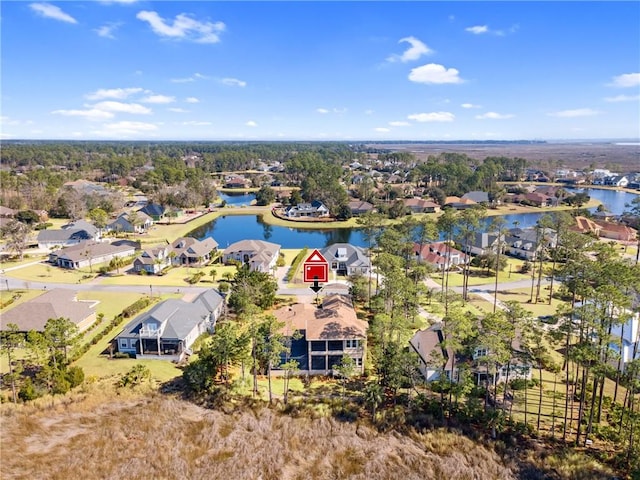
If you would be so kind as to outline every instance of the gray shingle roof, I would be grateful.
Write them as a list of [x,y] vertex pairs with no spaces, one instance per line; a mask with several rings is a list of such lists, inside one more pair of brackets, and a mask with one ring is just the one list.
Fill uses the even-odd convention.
[[49,291],[27,302],[18,305],[0,314],[0,329],[4,331],[9,323],[15,323],[22,332],[31,330],[42,331],[48,319],[61,317],[66,318],[77,325],[95,312],[90,303],[75,301],[76,292],[68,289],[57,288]]

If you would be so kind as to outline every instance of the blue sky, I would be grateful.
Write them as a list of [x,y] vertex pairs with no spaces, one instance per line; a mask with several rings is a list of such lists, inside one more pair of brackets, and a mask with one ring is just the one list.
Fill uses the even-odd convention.
[[639,138],[640,132],[640,2],[213,2],[114,0],[110,1],[3,1],[1,5],[1,138],[44,139],[267,140],[397,140]]

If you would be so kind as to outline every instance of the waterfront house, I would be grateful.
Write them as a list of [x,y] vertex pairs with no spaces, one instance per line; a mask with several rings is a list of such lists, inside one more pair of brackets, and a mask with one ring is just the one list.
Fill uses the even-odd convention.
[[275,268],[280,252],[280,245],[260,240],[243,240],[232,244],[225,249],[223,255],[223,263],[228,264],[234,262],[240,263],[242,265],[247,265],[251,271],[256,271],[270,273]]
[[292,206],[287,209],[285,215],[290,218],[321,218],[329,216],[329,210],[322,202],[315,200],[310,203],[301,203],[295,206]]
[[371,269],[371,260],[366,254],[363,248],[346,243],[335,243],[319,251],[329,264],[329,269],[336,274],[349,276],[355,274],[368,275]]
[[202,265],[207,263],[211,260],[212,256],[217,250],[218,244],[213,238],[209,237],[199,240],[192,237],[180,237],[171,244],[171,255],[173,258],[172,263],[175,265],[189,266],[194,265]]

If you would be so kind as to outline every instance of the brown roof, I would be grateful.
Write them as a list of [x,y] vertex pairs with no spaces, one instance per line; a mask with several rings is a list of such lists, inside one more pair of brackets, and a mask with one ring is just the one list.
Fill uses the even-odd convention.
[[17,325],[20,331],[27,331],[32,330],[43,331],[47,321],[52,318],[66,318],[77,325],[95,312],[92,302],[76,301],[76,292],[68,289],[56,288],[45,293],[27,302],[18,305],[0,314],[0,330],[6,330],[9,323],[13,323]]
[[311,304],[296,304],[276,310],[273,315],[280,321],[286,323],[282,332],[286,335],[290,335],[296,330],[305,331],[306,340],[335,340],[359,338],[366,338],[368,323],[357,318],[356,312],[348,297],[340,295],[332,295],[325,298],[320,309]]
[[[413,348],[427,365],[433,367],[442,367],[442,363],[444,359],[445,353],[441,342],[443,341],[442,325],[437,323],[427,329],[416,332],[409,342]],[[453,350],[447,348],[446,355],[446,361],[445,370],[451,370],[453,359]]]

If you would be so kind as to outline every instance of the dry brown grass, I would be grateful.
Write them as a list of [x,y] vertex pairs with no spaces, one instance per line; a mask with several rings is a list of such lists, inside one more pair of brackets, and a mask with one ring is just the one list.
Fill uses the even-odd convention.
[[104,394],[85,393],[51,403],[29,406],[3,406],[0,478],[6,479],[39,478],[72,480],[90,478],[153,478],[298,480],[317,479],[515,479],[515,475],[496,453],[462,435],[440,431],[404,435],[396,432],[382,433],[362,424],[340,422],[332,418],[292,418],[266,408],[245,408],[229,413],[205,409],[185,401],[157,394],[143,396],[126,393],[117,397],[105,398]]

